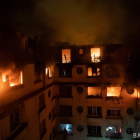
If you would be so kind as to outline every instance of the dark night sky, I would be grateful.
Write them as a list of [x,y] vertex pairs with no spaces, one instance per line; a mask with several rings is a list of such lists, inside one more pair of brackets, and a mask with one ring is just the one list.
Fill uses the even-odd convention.
[[10,26],[26,34],[31,37],[37,35],[41,41],[47,44],[51,44],[55,41],[63,41],[70,42],[70,44],[77,44],[81,45],[83,44],[106,43],[140,43],[140,0],[129,0],[125,1],[121,0],[0,0],[0,25]]

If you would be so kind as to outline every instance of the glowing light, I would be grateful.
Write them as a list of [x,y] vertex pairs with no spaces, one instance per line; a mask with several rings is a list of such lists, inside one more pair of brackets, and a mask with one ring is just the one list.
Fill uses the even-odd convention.
[[45,73],[47,76],[48,72],[48,68],[45,69]]
[[100,58],[99,60],[100,54],[100,48],[91,48],[91,58],[92,62],[98,63],[99,61],[100,63]]
[[69,49],[63,49],[62,52],[62,63],[71,63],[71,50]]
[[120,96],[121,91],[121,87],[107,87],[107,96]]
[[21,70],[20,75],[20,84],[23,84],[23,72]]
[[10,87],[14,86],[16,85],[12,83],[11,82]]
[[6,75],[2,75],[2,81],[5,82],[6,82]]

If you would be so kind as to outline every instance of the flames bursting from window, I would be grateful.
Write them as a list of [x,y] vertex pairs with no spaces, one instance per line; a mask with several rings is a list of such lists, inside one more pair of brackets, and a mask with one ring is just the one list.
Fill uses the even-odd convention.
[[107,87],[107,96],[120,96],[121,92],[121,87]]
[[23,83],[23,72],[22,71],[14,72],[9,69],[9,70],[4,71],[0,72],[0,89],[8,89],[10,87],[18,85],[22,85]]
[[95,63],[101,62],[100,61],[100,48],[91,48],[91,61]]

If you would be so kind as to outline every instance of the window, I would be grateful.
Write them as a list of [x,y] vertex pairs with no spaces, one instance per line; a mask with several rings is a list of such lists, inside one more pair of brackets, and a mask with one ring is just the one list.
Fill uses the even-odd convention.
[[71,50],[69,49],[63,49],[62,52],[62,63],[71,63]]
[[72,106],[65,106],[61,105],[60,108],[60,115],[70,115],[71,117],[72,113]]
[[59,96],[67,97],[71,97],[72,95],[72,87],[70,86],[59,86]]
[[91,62],[97,63],[100,62],[100,48],[91,48]]
[[56,116],[56,109],[54,105],[54,108],[52,110],[52,122]]
[[43,94],[39,96],[39,112],[40,112],[46,107],[45,104],[45,93],[43,93]]
[[46,132],[46,120],[44,119],[40,124],[39,128],[40,132],[40,139],[42,139]]
[[17,129],[17,125],[18,127],[21,122],[20,121],[20,115],[18,107],[17,109],[16,109],[11,113],[10,118],[10,131],[13,131],[16,127]]
[[51,95],[51,90],[49,90],[48,92],[48,96],[50,99]]
[[89,106],[88,109],[88,116],[102,116],[102,108],[100,107],[95,107]]
[[106,128],[106,137],[111,138],[119,138],[117,139],[122,138],[121,131],[121,127],[115,127],[109,126],[107,127]]
[[71,77],[72,75],[72,67],[69,65],[62,65],[60,66],[59,67],[59,77]]
[[110,117],[120,117],[120,110],[109,110],[108,108],[107,112],[107,116]]
[[67,133],[68,134],[72,134],[72,124],[60,124],[59,129],[59,130],[63,132],[66,127]]
[[96,68],[88,67],[88,76],[94,76],[92,77],[96,76],[100,76],[100,68]]
[[83,73],[83,69],[80,67],[77,68],[77,73],[79,74]]
[[50,79],[53,75],[52,68],[49,68],[49,77]]
[[121,92],[121,87],[107,87],[107,96],[120,96]]
[[83,49],[79,49],[79,55],[83,55]]
[[93,97],[101,97],[101,87],[88,87],[88,96]]
[[88,125],[88,136],[101,136],[101,126],[92,126]]

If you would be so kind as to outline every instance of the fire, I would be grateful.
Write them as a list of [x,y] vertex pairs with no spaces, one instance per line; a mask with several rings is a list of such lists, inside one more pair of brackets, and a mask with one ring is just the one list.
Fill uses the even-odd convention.
[[99,61],[100,63],[100,48],[91,48],[91,58],[92,62],[98,63]]
[[48,72],[48,68],[45,69],[45,73],[47,76]]
[[107,87],[107,96],[120,96],[121,91],[121,87]]
[[22,85],[23,83],[23,72],[22,71],[14,73],[12,71],[8,70],[9,71],[5,71],[1,73],[0,85],[1,89],[8,89],[10,87],[18,85]]

